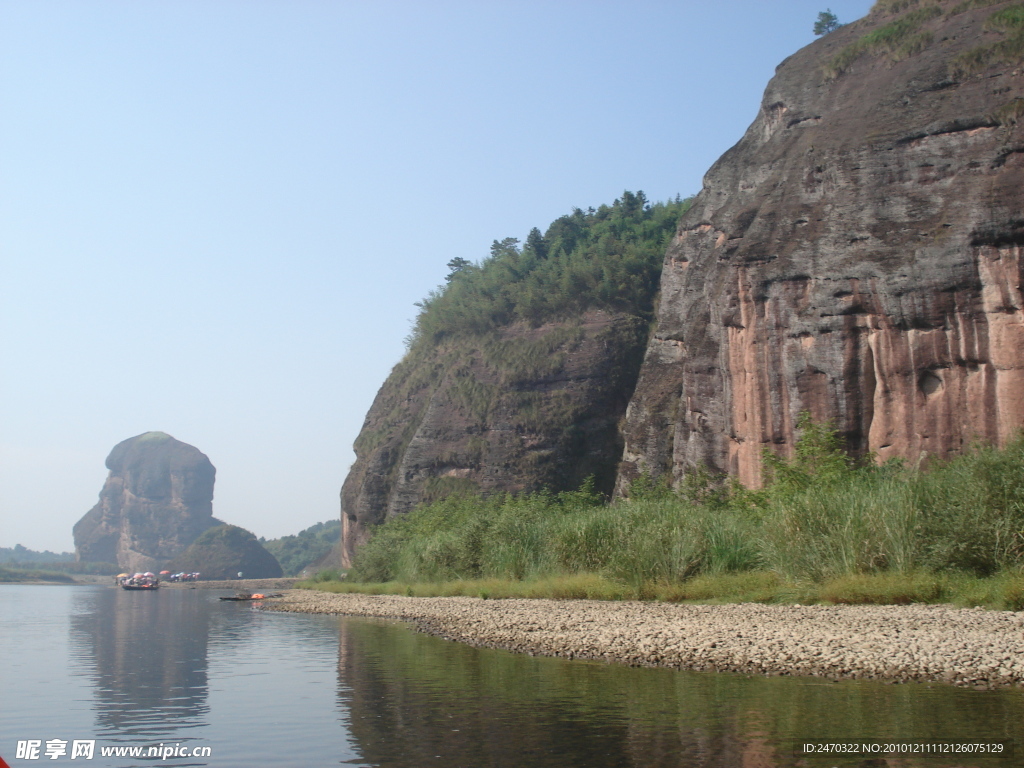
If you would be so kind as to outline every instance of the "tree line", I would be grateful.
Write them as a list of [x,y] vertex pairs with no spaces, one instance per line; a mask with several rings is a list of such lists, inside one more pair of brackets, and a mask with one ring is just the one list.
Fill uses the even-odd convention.
[[534,227],[523,243],[512,237],[493,241],[488,256],[477,264],[459,256],[449,261],[446,282],[417,304],[420,310],[407,344],[435,343],[446,337],[481,334],[520,320],[533,325],[578,314],[594,307],[651,317],[666,246],[690,200],[676,199],[650,204],[643,192],[625,192],[611,204],[585,210],[578,208],[554,221],[543,234]]

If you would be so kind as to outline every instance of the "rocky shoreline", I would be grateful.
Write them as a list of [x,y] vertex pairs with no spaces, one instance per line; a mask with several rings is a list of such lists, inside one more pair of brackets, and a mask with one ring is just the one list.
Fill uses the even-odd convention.
[[488,600],[468,597],[426,598],[340,594],[291,589],[283,598],[265,603],[264,610],[390,618],[412,621],[423,631],[472,645],[540,655],[682,669],[764,675],[804,675],[835,679],[876,679],[897,682],[939,682],[984,689],[1024,684],[1024,613],[930,605],[892,606],[789,606],[754,604],[712,605],[679,605],[667,603],[534,600]]

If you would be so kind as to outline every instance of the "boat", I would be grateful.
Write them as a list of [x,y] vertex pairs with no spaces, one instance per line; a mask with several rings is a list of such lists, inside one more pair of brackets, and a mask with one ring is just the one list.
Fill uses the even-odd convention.
[[123,590],[133,591],[147,591],[159,589],[159,578],[154,574],[150,572],[144,573],[137,573],[126,578],[117,577]]
[[278,598],[283,597],[283,593],[274,593],[264,594],[259,593],[255,594],[239,594],[235,596],[229,596],[219,597],[219,600],[226,601],[253,601],[271,598]]

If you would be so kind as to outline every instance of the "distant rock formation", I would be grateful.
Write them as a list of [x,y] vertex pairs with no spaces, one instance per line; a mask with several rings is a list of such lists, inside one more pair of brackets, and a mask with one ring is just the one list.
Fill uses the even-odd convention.
[[180,554],[206,529],[223,524],[212,515],[215,469],[207,457],[197,449],[162,432],[149,432],[124,441],[115,446],[106,460],[106,466],[110,471],[97,503],[73,528],[77,561],[111,562],[130,572],[161,569],[164,563]]
[[224,524],[204,531],[183,553],[166,564],[166,568],[174,572],[200,572],[204,580],[234,579],[241,572],[244,578],[277,578],[283,575],[281,566],[271,553],[264,548],[253,534],[237,526]]
[[1002,444],[1024,426],[1024,82],[1019,31],[1002,32],[1009,3],[911,2],[878,2],[869,17],[841,28],[784,60],[767,88],[759,115],[741,140],[711,167],[665,258],[658,318],[624,426],[625,448],[618,483],[620,492],[643,471],[680,481],[694,467],[730,473],[749,486],[761,483],[761,451],[791,452],[799,413],[835,422],[853,453],[909,459],[952,456],[974,441]]

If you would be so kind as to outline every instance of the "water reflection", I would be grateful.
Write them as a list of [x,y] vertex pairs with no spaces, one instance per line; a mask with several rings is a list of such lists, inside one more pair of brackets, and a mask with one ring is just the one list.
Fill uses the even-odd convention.
[[150,739],[170,738],[172,729],[177,740],[183,739],[180,731],[204,725],[208,711],[207,649],[211,604],[187,591],[163,590],[159,593],[130,592],[114,589],[91,590],[80,609],[72,616],[70,630],[72,651],[94,684],[94,706],[99,736],[112,734]]
[[[796,742],[813,738],[983,738],[1024,744],[1024,697],[1021,691],[979,692],[942,686],[893,686],[862,681],[837,684],[811,679],[683,673],[535,657],[472,648],[417,633],[406,624],[361,619],[265,614],[191,590],[168,590],[153,594],[98,588],[73,592],[69,631],[66,605],[53,605],[35,619],[15,600],[8,615],[21,617],[12,637],[36,639],[14,659],[25,661],[5,681],[5,697],[12,701],[33,699],[10,725],[0,718],[0,754],[17,738],[96,737],[103,744],[178,742],[213,746],[213,758],[200,764],[224,768],[276,764],[375,766],[409,768],[434,765],[554,768],[642,766],[780,768],[879,765],[1004,767],[1024,763],[1022,759],[892,761],[802,760],[792,753]],[[89,690],[60,684],[65,650],[70,654],[70,669],[90,680]],[[51,670],[41,670],[35,661],[47,653],[54,659]],[[48,641],[57,626],[68,647]],[[94,719],[97,729],[91,734],[84,725]],[[31,589],[13,587],[13,598]]]
[[1024,699],[1020,691],[980,692],[941,686],[911,685],[896,686],[864,681],[833,683],[803,678],[762,678],[644,669],[534,657],[471,648],[415,633],[406,626],[363,620],[343,620],[339,632],[339,707],[348,714],[348,726],[367,762],[382,766],[634,766],[641,767],[679,766],[769,768],[788,766],[875,766],[1018,765],[1013,759],[926,760],[801,759],[793,754],[795,743],[811,738],[947,739],[952,738],[1012,740],[1020,746],[1024,720]]

